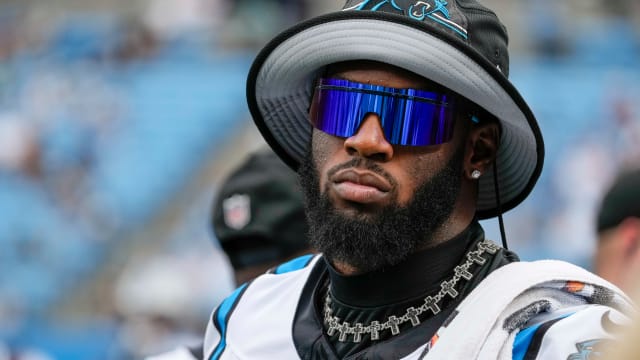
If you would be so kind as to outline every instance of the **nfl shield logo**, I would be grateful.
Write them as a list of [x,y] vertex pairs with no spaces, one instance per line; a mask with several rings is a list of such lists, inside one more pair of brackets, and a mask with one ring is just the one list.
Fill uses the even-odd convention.
[[223,208],[223,216],[225,224],[230,228],[237,230],[244,228],[251,220],[250,198],[248,195],[240,194],[236,194],[224,200],[222,204]]

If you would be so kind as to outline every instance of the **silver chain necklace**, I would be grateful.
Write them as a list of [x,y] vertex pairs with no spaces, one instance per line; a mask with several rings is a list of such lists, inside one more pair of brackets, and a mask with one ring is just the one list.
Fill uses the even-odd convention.
[[389,316],[385,322],[373,321],[368,325],[356,322],[353,326],[348,322],[342,322],[340,318],[333,315],[333,311],[331,307],[331,298],[329,289],[325,298],[324,307],[324,322],[327,327],[327,336],[333,336],[337,330],[340,334],[338,341],[343,342],[347,342],[348,335],[353,335],[352,342],[359,343],[362,339],[362,335],[370,334],[372,341],[379,340],[381,331],[390,330],[393,337],[400,333],[400,325],[410,321],[413,328],[421,323],[419,316],[427,311],[431,311],[434,315],[439,313],[441,309],[439,304],[447,294],[452,298],[456,298],[460,293],[455,289],[460,279],[471,280],[474,275],[469,270],[473,264],[483,265],[488,259],[484,257],[485,253],[494,254],[501,248],[491,241],[485,239],[477,244],[477,248],[473,251],[467,253],[465,262],[455,267],[453,277],[440,283],[440,289],[436,295],[424,297],[424,303],[417,308],[412,306],[407,308],[403,316]]

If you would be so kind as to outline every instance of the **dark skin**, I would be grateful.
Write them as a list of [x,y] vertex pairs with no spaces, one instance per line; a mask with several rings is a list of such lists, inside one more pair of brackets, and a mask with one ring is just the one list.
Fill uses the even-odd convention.
[[[484,174],[495,160],[499,138],[499,129],[497,123],[472,124],[467,114],[459,114],[452,141],[439,145],[418,147],[393,145],[388,142],[380,125],[380,120],[376,114],[368,114],[356,134],[347,138],[335,137],[314,129],[312,143],[314,162],[320,175],[320,190],[328,194],[334,207],[345,216],[366,218],[368,214],[374,214],[387,204],[406,205],[413,196],[416,188],[444,167],[460,146],[464,147],[463,173],[461,189],[453,211],[449,217],[432,236],[430,241],[415,251],[431,247],[455,237],[469,225],[475,215],[478,184],[471,174],[476,169]],[[366,61],[356,61],[332,65],[328,70],[328,76],[363,83],[399,88],[433,89],[436,85],[411,72],[381,63]],[[362,168],[335,169],[356,157],[363,157],[375,161],[387,174],[388,178]],[[332,264],[341,274],[348,275],[360,273],[359,269],[346,262],[337,262]]]

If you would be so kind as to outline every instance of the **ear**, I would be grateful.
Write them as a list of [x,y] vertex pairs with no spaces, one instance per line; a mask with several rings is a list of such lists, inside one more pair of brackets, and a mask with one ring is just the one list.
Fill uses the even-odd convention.
[[498,124],[491,122],[488,123],[473,125],[470,130],[467,142],[467,146],[465,158],[465,164],[464,168],[466,177],[471,180],[476,180],[481,176],[486,173],[495,160],[499,142],[499,129]]
[[622,237],[624,254],[625,258],[640,258],[640,219],[636,217],[629,217],[623,220],[619,226],[619,232],[621,239]]

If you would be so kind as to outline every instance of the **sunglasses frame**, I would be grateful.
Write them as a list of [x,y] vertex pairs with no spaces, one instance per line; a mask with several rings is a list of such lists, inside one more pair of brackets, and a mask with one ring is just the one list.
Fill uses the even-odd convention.
[[358,131],[359,127],[368,114],[373,113],[379,116],[386,139],[393,145],[406,146],[426,146],[443,144],[451,140],[456,119],[454,108],[458,97],[448,92],[406,88],[396,88],[360,83],[348,80],[335,78],[320,78],[317,83],[310,108],[309,120],[315,128],[334,136],[345,138],[352,136]]

